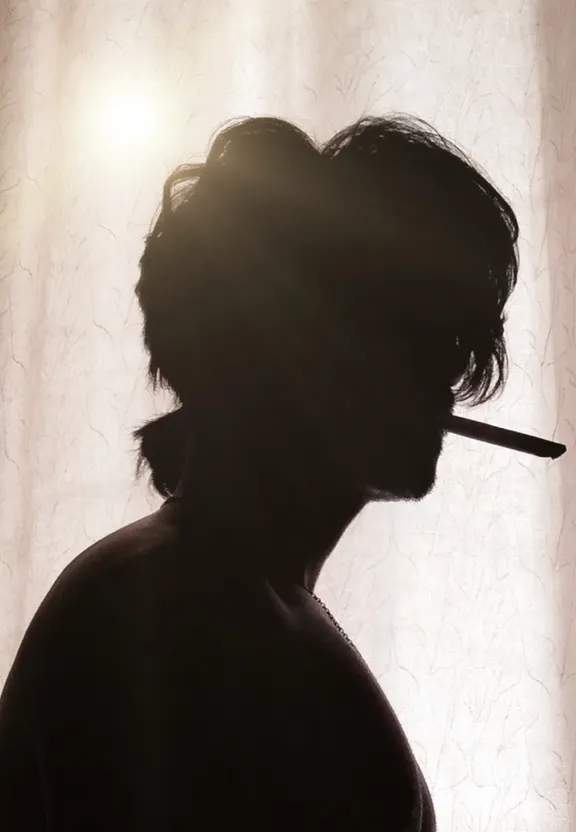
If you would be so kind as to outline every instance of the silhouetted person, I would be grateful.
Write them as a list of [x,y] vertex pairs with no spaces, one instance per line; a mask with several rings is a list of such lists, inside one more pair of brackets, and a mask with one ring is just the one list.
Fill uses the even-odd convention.
[[412,832],[436,828],[430,794],[404,734],[375,678],[313,592],[322,565],[353,518],[371,500],[420,500],[432,490],[444,437],[439,418],[460,401],[486,402],[504,387],[507,368],[503,310],[517,280],[517,221],[510,206],[465,155],[417,118],[364,118],[320,146],[286,121],[257,117],[226,127],[216,136],[205,164],[182,166],[166,181],[162,211],[146,241],[136,292],[143,311],[150,378],[174,391],[178,409],[135,432],[157,491],[167,499],[159,510],[101,540],[75,559],[56,581],[27,630],[0,700],[0,827],[4,830],[118,830],[337,829]]

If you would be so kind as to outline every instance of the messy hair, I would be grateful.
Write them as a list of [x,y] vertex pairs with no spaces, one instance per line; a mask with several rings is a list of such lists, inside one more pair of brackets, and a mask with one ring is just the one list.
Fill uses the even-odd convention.
[[[154,389],[159,385],[173,391],[176,400],[199,412],[216,390],[246,383],[247,375],[258,376],[259,368],[278,354],[278,341],[298,332],[302,316],[315,316],[320,328],[328,313],[361,327],[415,339],[441,333],[452,342],[462,361],[462,373],[454,392],[458,403],[483,404],[501,393],[508,375],[504,308],[516,284],[518,271],[518,224],[513,209],[480,168],[464,152],[425,121],[413,116],[395,114],[383,117],[363,117],[321,144],[292,123],[278,118],[246,118],[223,127],[214,138],[205,162],[178,166],[165,182],[160,213],[146,239],[136,291],[144,319],[144,343],[149,355],[148,373]],[[181,407],[135,430],[139,448],[138,470],[147,462],[155,488],[165,497],[173,492],[181,472],[187,427]]]

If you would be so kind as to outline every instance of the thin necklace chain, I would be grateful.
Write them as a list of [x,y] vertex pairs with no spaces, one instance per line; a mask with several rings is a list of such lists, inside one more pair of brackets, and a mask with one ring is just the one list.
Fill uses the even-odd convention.
[[355,652],[358,652],[355,645],[341,626],[336,620],[331,612],[324,602],[311,590],[306,587],[304,587],[311,596],[324,610],[333,624],[349,645],[353,648]]

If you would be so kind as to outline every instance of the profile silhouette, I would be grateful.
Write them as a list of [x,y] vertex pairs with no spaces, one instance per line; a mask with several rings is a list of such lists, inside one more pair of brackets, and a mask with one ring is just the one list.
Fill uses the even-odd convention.
[[313,590],[323,565],[351,520],[372,500],[420,500],[433,489],[444,436],[442,420],[457,402],[479,404],[499,394],[507,377],[504,307],[517,281],[517,222],[512,208],[468,157],[425,122],[407,115],[362,118],[321,145],[282,118],[248,118],[220,129],[203,164],[180,166],[165,182],[161,211],[146,239],[136,291],[142,310],[150,380],[174,393],[176,409],[137,428],[138,472],[149,466],[153,485],[165,501],[156,512],[100,540],[72,561],[55,583],[29,626],[0,699],[0,826],[5,829],[163,832],[195,828],[328,829],[434,832],[434,809],[426,781],[386,696],[353,645]]
[[[322,562],[353,517],[369,500],[419,500],[433,489],[444,433],[437,420],[458,402],[484,403],[502,390],[507,371],[503,309],[517,281],[517,222],[512,208],[463,153],[419,118],[396,115],[363,118],[320,146],[290,122],[274,118],[249,118],[227,126],[216,136],[205,164],[180,166],[166,182],[161,213],[145,245],[137,293],[142,309],[151,380],[173,391],[181,408],[137,430],[142,461],[149,463],[155,488],[165,497],[173,494],[180,479],[189,510],[203,499],[217,506],[221,521],[230,509],[246,522],[255,517],[275,566],[293,566],[302,580],[302,557],[313,585]],[[175,197],[174,185],[185,184]]]

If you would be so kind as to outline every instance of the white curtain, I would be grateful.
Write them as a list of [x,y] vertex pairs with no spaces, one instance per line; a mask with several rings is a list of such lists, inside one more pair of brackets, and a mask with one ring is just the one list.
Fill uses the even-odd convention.
[[216,127],[233,116],[266,114],[287,117],[322,139],[365,113],[410,112],[427,119],[481,163],[512,203],[521,224],[519,284],[509,308],[510,382],[501,399],[466,415],[564,442],[569,451],[555,463],[451,436],[441,459],[436,490],[420,504],[370,505],[344,536],[322,576],[319,592],[360,648],[397,711],[432,791],[440,829],[510,832],[571,829],[576,717],[575,569],[576,497],[573,445],[576,411],[576,354],[574,335],[576,254],[575,167],[576,109],[575,0],[320,0],[41,0],[5,0],[0,5],[0,684],[37,606],[66,564],[95,540],[155,509],[161,502],[143,481],[134,483],[132,428],[164,405],[146,389],[139,313],[132,293],[144,236],[158,206],[164,178],[175,164],[201,158]]

